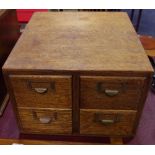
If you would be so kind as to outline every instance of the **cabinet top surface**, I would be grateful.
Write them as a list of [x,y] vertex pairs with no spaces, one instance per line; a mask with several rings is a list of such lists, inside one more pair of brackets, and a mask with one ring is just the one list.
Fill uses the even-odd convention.
[[8,69],[19,70],[35,70],[72,71],[141,71],[152,72],[152,68],[143,48],[131,23],[126,13],[84,12],[59,12],[55,13],[49,12],[44,13],[35,13],[30,21],[26,27],[24,32],[20,38],[17,43],[2,69],[10,70]]

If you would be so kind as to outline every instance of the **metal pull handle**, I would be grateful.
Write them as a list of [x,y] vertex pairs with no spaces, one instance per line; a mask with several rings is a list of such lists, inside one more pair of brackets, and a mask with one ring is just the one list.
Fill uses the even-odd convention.
[[115,95],[119,94],[119,90],[117,90],[105,89],[104,93],[108,96],[112,97],[113,96],[117,96]]
[[47,92],[48,88],[34,88],[35,92],[40,93],[38,94],[43,94]]
[[107,125],[115,123],[115,120],[106,119],[102,119],[101,121],[100,119],[100,123],[104,124],[102,125]]
[[50,123],[52,119],[53,118],[47,117],[40,117],[39,120],[41,123],[46,124]]
[[95,113],[94,117],[94,121],[97,123],[104,125],[110,125],[116,123],[118,123],[120,120],[120,116],[117,114],[113,115],[115,114],[109,114]]
[[48,92],[49,91],[53,92],[53,94],[56,90],[55,89],[55,82],[36,82],[28,81],[28,88],[29,88],[35,92],[40,94],[44,94]]
[[37,113],[33,111],[32,110],[32,115],[35,120],[39,120],[40,122],[44,124],[48,124],[52,122],[57,120],[57,113],[55,112],[51,115],[53,116],[41,116],[41,117],[37,115]]
[[121,92],[125,92],[125,84],[123,83],[120,84],[120,88],[116,89],[111,89],[105,88],[104,83],[102,82],[98,82],[96,86],[96,89],[98,93],[104,94],[110,97],[116,96],[117,95]]

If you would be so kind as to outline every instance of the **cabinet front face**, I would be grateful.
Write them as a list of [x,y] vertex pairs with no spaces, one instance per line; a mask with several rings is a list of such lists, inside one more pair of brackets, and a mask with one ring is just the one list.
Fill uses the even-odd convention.
[[139,104],[141,104],[142,90],[144,89],[144,85],[146,78],[144,77],[131,77],[101,76],[81,76],[80,79],[80,134],[89,135],[93,135],[116,136],[130,136],[134,134],[136,124],[138,109]]
[[80,132],[81,134],[92,135],[96,135],[113,136],[113,135],[120,136],[128,136],[133,135],[133,131],[135,122],[136,115],[136,111],[131,111],[133,110],[128,111],[124,110],[125,111],[117,110],[93,110],[84,109],[80,110]]
[[[73,78],[72,80],[72,75],[9,75],[13,91],[15,98],[16,106],[20,128],[22,133],[49,134],[71,134],[75,132],[74,129],[75,123],[79,124],[76,134],[87,135],[118,136],[130,136],[134,134],[137,119],[138,107],[140,103],[140,99],[142,95],[142,91],[146,78],[144,77],[137,77],[93,76],[79,76],[79,80]],[[75,93],[79,92],[79,104],[75,99],[78,95]],[[77,82],[78,87],[74,87],[74,84]],[[77,116],[78,120],[75,121],[75,115]],[[80,105],[76,107],[75,103]],[[73,79],[76,81],[72,81]]]
[[144,83],[145,78],[141,77],[119,77],[89,76],[82,76],[80,79],[80,107],[85,109],[117,109],[130,110],[137,109],[137,107],[140,101],[142,90]]
[[26,75],[20,76],[12,75],[11,77],[10,75],[11,82],[13,89],[17,105],[20,107],[29,107],[48,108],[71,108],[72,106],[72,80],[71,76],[52,76],[54,75],[48,76],[30,75]]
[[45,110],[37,109],[27,109],[22,108],[18,109],[19,116],[20,126],[21,131],[25,133],[30,133],[49,134],[71,134],[72,132],[72,112],[71,110],[63,109],[54,109],[56,110],[50,109],[43,109]]

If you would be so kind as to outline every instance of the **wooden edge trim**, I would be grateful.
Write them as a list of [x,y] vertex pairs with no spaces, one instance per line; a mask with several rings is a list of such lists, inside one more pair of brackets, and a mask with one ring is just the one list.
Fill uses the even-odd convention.
[[0,109],[0,116],[2,116],[5,109],[8,103],[9,99],[9,94],[7,93],[4,99]]
[[79,117],[79,87],[80,89],[79,84],[79,75],[74,74],[72,80],[72,87],[73,85],[72,90],[72,95],[73,93],[72,98],[72,122],[73,120],[72,127],[72,132],[73,134],[78,133],[79,133],[79,124],[80,126]]
[[123,139],[120,137],[110,137],[110,141],[112,145],[122,145],[123,143]]
[[61,141],[45,140],[34,140],[18,139],[0,139],[0,145],[89,145],[87,144],[96,145],[101,143],[97,143],[81,142],[77,142],[65,141]]

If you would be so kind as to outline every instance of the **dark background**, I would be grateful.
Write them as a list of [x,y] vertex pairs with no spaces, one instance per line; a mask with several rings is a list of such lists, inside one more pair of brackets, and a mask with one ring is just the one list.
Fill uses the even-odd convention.
[[[143,35],[149,35],[155,37],[155,9],[143,9],[141,14],[141,18],[139,23],[139,27],[137,33]],[[134,10],[134,12],[133,21],[132,21],[134,25],[136,25],[138,16],[140,10],[138,9],[136,10]],[[129,16],[131,16],[131,10],[122,10],[128,12]]]

